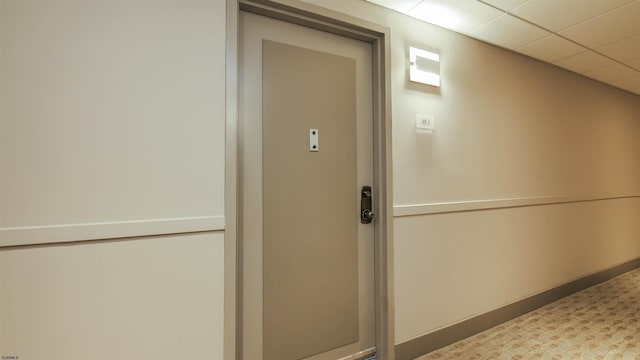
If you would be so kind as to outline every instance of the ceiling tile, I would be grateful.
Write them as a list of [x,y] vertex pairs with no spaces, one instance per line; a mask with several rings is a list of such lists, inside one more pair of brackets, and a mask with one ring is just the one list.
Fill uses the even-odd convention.
[[585,51],[585,52],[554,62],[555,65],[562,67],[575,72],[581,73],[598,69],[606,66],[611,63],[611,60],[603,56],[592,51]]
[[634,0],[564,0],[560,1],[556,0],[531,0],[516,8],[511,11],[514,14],[549,30],[558,31],[581,22],[592,18],[605,12],[619,7]]
[[477,1],[461,0],[424,0],[408,13],[409,15],[428,22],[448,29],[466,34],[470,31],[504,14],[503,12],[481,3]]
[[583,73],[585,76],[604,82],[608,82],[621,81],[627,78],[633,77],[637,75],[639,72],[628,67],[615,62],[611,61],[611,64],[601,68],[591,71]]
[[392,9],[403,13],[407,12],[417,5],[421,0],[366,0],[366,1]]
[[634,36],[597,48],[597,51],[615,59],[623,62],[632,59],[640,57],[640,34],[635,36]]
[[561,35],[592,48],[603,46],[607,44],[639,34],[640,34],[640,1],[637,0],[592,19],[568,28],[560,32]]
[[551,35],[516,49],[517,52],[542,60],[548,62],[553,62],[585,51],[586,49],[581,46],[556,35]]
[[505,15],[477,29],[470,32],[469,35],[480,40],[485,41],[503,47],[510,49],[514,49],[545,37],[551,34],[534,26],[509,15]]
[[514,8],[530,0],[478,0],[478,1],[489,4],[505,11],[509,11]]
[[637,59],[631,60],[629,61],[625,63],[625,64],[634,68],[639,71],[640,71],[640,58],[635,58]]

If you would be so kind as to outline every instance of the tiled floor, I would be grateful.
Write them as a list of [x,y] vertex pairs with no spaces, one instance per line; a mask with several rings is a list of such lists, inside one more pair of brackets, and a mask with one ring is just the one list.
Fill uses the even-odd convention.
[[640,359],[640,268],[560,300],[496,327],[421,357],[417,360],[437,360],[534,359],[551,359],[555,360],[574,359],[588,360],[593,359]]

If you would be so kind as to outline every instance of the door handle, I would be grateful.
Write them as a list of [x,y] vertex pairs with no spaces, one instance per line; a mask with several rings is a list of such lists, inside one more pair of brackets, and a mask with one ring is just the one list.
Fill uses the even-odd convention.
[[361,192],[361,209],[360,218],[362,224],[368,224],[372,222],[375,217],[375,215],[372,209],[372,190],[370,186],[363,186]]

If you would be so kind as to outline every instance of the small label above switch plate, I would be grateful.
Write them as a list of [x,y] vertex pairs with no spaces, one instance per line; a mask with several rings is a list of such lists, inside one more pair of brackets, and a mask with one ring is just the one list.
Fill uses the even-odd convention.
[[319,133],[318,129],[310,129],[309,132],[309,151],[312,152],[318,152],[319,150]]
[[435,126],[435,120],[434,116],[417,114],[416,117],[416,128],[428,130],[434,130]]

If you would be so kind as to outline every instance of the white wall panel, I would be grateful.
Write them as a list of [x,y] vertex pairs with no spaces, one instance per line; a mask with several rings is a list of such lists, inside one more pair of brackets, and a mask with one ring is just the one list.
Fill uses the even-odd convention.
[[[224,229],[225,57],[225,0],[91,0],[0,0],[0,246],[102,239],[169,233],[184,233]],[[223,231],[124,240],[0,248],[0,355],[39,359],[221,359],[223,346],[224,236]]]
[[633,259],[640,257],[640,224],[636,221],[640,210],[640,198],[567,204],[397,218],[394,224],[395,240],[396,340],[402,342],[514,302],[576,279]]
[[0,354],[4,356],[17,356],[21,359],[84,360],[138,359],[142,360],[171,359],[222,359],[223,326],[224,236],[222,232],[202,234],[116,241],[0,250]]
[[223,0],[174,0],[166,1],[2,0],[0,4],[0,166],[0,228],[45,226],[223,215],[224,135],[224,53],[225,5]]

